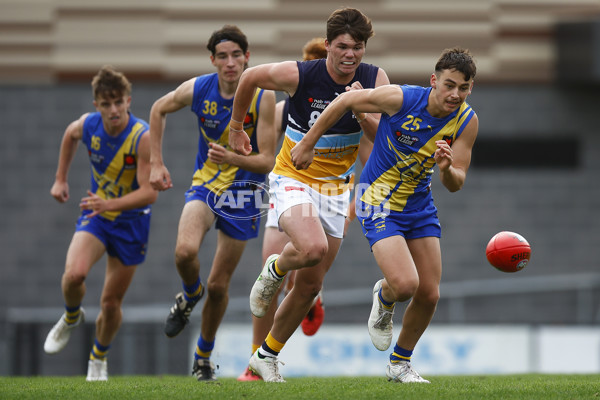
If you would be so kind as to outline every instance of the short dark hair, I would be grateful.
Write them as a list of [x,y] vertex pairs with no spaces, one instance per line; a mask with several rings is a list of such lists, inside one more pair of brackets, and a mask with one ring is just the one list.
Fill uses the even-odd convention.
[[350,8],[342,8],[333,12],[329,17],[327,21],[327,30],[326,34],[328,42],[331,43],[334,39],[343,34],[349,34],[355,41],[359,42],[364,41],[365,45],[374,34],[372,27],[371,20],[358,9]]
[[216,52],[216,45],[224,41],[231,41],[238,44],[245,54],[248,50],[248,43],[246,35],[235,25],[224,25],[220,30],[214,31],[209,39],[207,44],[207,48],[211,53],[214,56]]
[[458,47],[445,49],[440,56],[435,66],[436,75],[444,70],[455,70],[462,73],[467,81],[476,76],[476,66],[473,58],[469,50]]
[[92,86],[94,99],[103,98],[109,98],[113,99],[120,98],[123,96],[129,96],[131,93],[131,84],[124,74],[115,70],[111,65],[104,65],[94,77],[91,84]]

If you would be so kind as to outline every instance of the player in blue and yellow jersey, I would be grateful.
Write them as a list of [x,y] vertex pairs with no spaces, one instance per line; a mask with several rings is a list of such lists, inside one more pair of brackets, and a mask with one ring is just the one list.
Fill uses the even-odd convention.
[[470,163],[472,150],[478,131],[478,117],[465,100],[472,90],[476,67],[469,51],[459,48],[445,49],[441,55],[430,78],[430,87],[389,85],[374,89],[349,92],[338,97],[326,110],[312,128],[292,150],[292,161],[297,168],[304,169],[313,161],[313,148],[322,134],[349,110],[382,114],[372,153],[362,173],[357,193],[356,212],[372,251],[384,277],[375,284],[373,292],[373,304],[368,323],[369,333],[376,348],[382,351],[388,350],[392,340],[392,320],[395,303],[410,300],[403,317],[401,331],[386,371],[388,380],[407,383],[413,382],[428,383],[411,366],[410,361],[414,348],[433,317],[438,302],[442,267],[440,245],[441,229],[431,192],[431,177],[437,164],[442,184],[451,192],[459,191],[464,184]]
[[257,90],[253,92],[250,104],[241,118],[244,127],[250,134],[254,151],[248,158],[228,150],[229,125],[234,95],[241,75],[250,60],[246,36],[235,26],[227,25],[211,34],[207,46],[211,54],[210,59],[218,72],[192,78],[156,101],[152,108],[150,118],[151,152],[151,184],[155,189],[166,190],[173,186],[170,175],[162,160],[162,139],[167,115],[188,106],[197,115],[200,135],[192,185],[186,193],[186,202],[180,218],[175,254],[177,270],[182,280],[183,291],[179,293],[166,321],[165,332],[168,337],[174,337],[184,328],[195,305],[203,295],[205,289],[200,277],[199,249],[206,233],[215,221],[218,232],[216,251],[206,286],[207,295],[202,314],[201,332],[194,356],[193,372],[198,380],[216,380],[214,366],[210,359],[218,328],[227,308],[229,284],[248,240],[258,236],[262,206],[259,200],[266,175],[273,167],[276,139],[274,122],[275,94],[271,91]]
[[150,204],[156,200],[158,193],[150,186],[150,140],[147,123],[131,114],[129,110],[131,101],[131,84],[124,75],[105,65],[92,81],[94,102],[97,112],[85,114],[68,126],[62,139],[57,172],[50,194],[62,204],[69,199],[68,172],[79,142],[83,141],[89,155],[91,167],[91,188],[79,204],[82,212],[77,222],[76,229],[67,253],[65,271],[62,277],[62,289],[66,311],[47,336],[44,346],[46,353],[53,354],[59,352],[67,345],[72,329],[84,322],[84,310],[81,305],[86,289],[84,282],[91,268],[107,252],[107,265],[104,285],[100,301],[100,312],[96,321],[96,335],[88,366],[87,381],[107,381],[107,352],[120,327],[122,317],[121,304],[138,265],[143,262],[146,256],[150,222]]
[[284,141],[269,179],[271,198],[279,226],[290,238],[280,255],[274,254],[267,258],[262,271],[250,293],[250,305],[253,315],[263,318],[287,271],[296,270],[294,286],[277,310],[272,328],[266,339],[250,360],[249,367],[266,381],[283,381],[277,366],[277,358],[284,345],[301,323],[321,289],[324,276],[333,263],[341,244],[359,144],[363,133],[374,136],[378,118],[348,113],[320,139],[316,147],[318,155],[313,166],[306,170],[296,170],[291,163],[290,151],[315,122],[330,103],[339,95],[350,89],[371,88],[390,83],[384,70],[372,65],[361,63],[367,41],[373,34],[371,22],[361,11],[351,8],[343,8],[333,12],[328,18],[325,44],[327,51],[327,59],[300,62],[292,61],[262,65],[246,70],[242,76],[236,93],[230,128],[230,146],[242,154],[249,154],[253,146],[242,123],[243,114],[251,103],[252,95],[257,87],[288,92],[290,100]]

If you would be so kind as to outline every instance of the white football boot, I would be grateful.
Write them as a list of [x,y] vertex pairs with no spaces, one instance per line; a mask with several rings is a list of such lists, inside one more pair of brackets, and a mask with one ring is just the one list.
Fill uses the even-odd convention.
[[274,357],[258,358],[258,350],[250,357],[249,365],[249,369],[257,375],[261,377],[266,382],[285,382],[279,372],[278,363],[285,364]]
[[387,350],[391,345],[393,333],[393,323],[392,319],[394,311],[394,308],[391,311],[384,308],[379,299],[379,291],[382,286],[383,279],[376,283],[373,289],[373,302],[371,311],[368,322],[368,329],[372,342],[377,349],[381,351]]
[[269,267],[279,256],[278,254],[274,254],[268,257],[261,272],[253,286],[250,295],[250,308],[253,315],[259,318],[263,317],[266,313],[275,294],[283,281],[282,279],[273,278],[269,271]]
[[107,367],[107,363],[106,359],[102,360],[97,359],[93,360],[88,360],[88,369],[87,374],[86,381],[107,381],[108,379]]
[[393,363],[389,363],[386,368],[386,376],[388,377],[388,381],[391,381],[403,383],[430,383],[430,381],[422,378],[411,366],[410,362],[406,361],[400,361],[402,362],[391,364]]
[[67,324],[65,320],[65,314],[63,314],[57,323],[53,327],[48,334],[44,344],[44,351],[48,354],[55,354],[61,351],[65,347],[69,340],[72,330],[85,321],[85,313],[83,308],[80,308],[80,312],[79,319],[73,324]]

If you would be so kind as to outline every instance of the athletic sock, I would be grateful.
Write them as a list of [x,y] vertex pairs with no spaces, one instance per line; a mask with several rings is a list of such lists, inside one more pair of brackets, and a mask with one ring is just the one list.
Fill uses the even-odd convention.
[[281,271],[278,264],[278,259],[275,260],[275,261],[270,264],[268,269],[272,277],[280,280],[284,278],[287,272]]
[[183,289],[184,299],[188,302],[196,303],[200,298],[202,291],[202,285],[199,277],[196,282],[191,285],[187,285],[184,283],[182,283]]
[[395,303],[393,302],[388,302],[382,298],[382,289],[380,289],[378,295],[379,300],[382,305],[386,310],[390,311],[394,309]]
[[203,359],[209,359],[212,351],[214,347],[215,341],[213,340],[209,342],[203,339],[201,334],[198,340],[194,356],[194,360]]
[[404,361],[405,362],[410,362],[413,352],[412,350],[408,350],[401,347],[396,344],[393,352],[390,356],[390,361],[392,364],[396,364]]
[[273,338],[270,331],[262,345],[258,350],[257,356],[262,359],[266,357],[277,357],[280,352],[285,344],[280,342]]
[[106,345],[104,345],[100,344],[97,338],[94,339],[94,344],[90,353],[90,360],[105,360],[107,356],[108,350],[109,350],[111,346],[110,344]]
[[77,322],[79,318],[81,313],[81,309],[80,305],[74,307],[70,307],[66,305],[65,306],[65,321],[68,325],[72,325],[76,323]]

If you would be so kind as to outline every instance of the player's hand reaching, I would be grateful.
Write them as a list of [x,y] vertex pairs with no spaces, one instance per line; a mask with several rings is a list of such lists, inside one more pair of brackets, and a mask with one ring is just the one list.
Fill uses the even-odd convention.
[[351,85],[345,87],[346,92],[347,91],[356,90],[364,89],[363,88],[362,84],[358,81],[354,81]]
[[88,218],[91,218],[103,212],[108,210],[108,204],[106,200],[102,198],[88,190],[87,192],[88,196],[81,199],[79,206],[81,210],[92,210],[92,213],[88,215]]
[[305,145],[301,139],[290,151],[291,155],[291,159],[294,166],[297,170],[308,169],[313,160],[314,152],[313,148]]
[[67,182],[55,181],[51,189],[50,193],[57,201],[61,203],[65,203],[69,198],[69,187]]
[[436,143],[437,148],[434,154],[434,158],[437,165],[439,169],[443,171],[447,169],[452,165],[453,159],[453,152],[451,146],[444,140],[437,140]]
[[156,190],[162,191],[167,190],[173,187],[169,172],[164,164],[157,164],[151,163],[151,169],[150,176],[149,180],[152,187]]
[[210,161],[216,164],[228,164],[230,152],[224,147],[216,143],[209,143],[208,158]]
[[250,154],[252,150],[252,146],[249,138],[246,132],[242,129],[236,129],[230,128],[229,135],[229,145],[232,150],[238,153],[246,156]]

